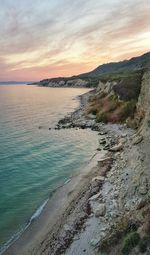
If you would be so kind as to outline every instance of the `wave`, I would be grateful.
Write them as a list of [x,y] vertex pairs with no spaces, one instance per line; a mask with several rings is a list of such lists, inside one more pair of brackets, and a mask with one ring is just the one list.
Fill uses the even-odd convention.
[[45,200],[43,204],[38,208],[32,216],[29,222],[31,225],[32,221],[33,221],[37,218],[39,217],[47,203],[49,199],[48,199],[46,200]]
[[44,209],[53,193],[59,188],[65,185],[72,180],[70,179],[72,178],[70,178],[66,180],[63,184],[58,186],[58,187],[53,190],[49,196],[49,198],[44,201],[35,211],[26,225],[21,227],[21,229],[10,238],[5,244],[0,247],[0,255],[1,255],[16,241],[17,241],[24,232],[32,223],[34,221],[39,217]]
[[46,199],[40,207],[39,206],[35,212],[34,212],[29,221],[25,226],[22,226],[20,230],[16,233],[1,247],[0,248],[0,255],[4,253],[13,243],[19,239],[19,238],[27,228],[31,225],[33,221],[37,219],[41,214],[47,203],[49,199]]

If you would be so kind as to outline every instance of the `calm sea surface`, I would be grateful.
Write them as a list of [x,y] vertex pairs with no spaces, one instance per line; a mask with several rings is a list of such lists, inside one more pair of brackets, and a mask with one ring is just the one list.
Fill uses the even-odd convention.
[[93,154],[97,147],[97,135],[89,130],[49,130],[49,127],[54,127],[58,120],[68,113],[74,110],[79,104],[76,96],[85,93],[87,89],[59,88],[50,88],[22,85],[1,85],[0,88],[0,248],[0,252],[9,240],[17,236],[20,231],[35,217],[39,214],[42,208],[42,204],[47,200],[52,191],[67,180],[73,173],[81,168]]

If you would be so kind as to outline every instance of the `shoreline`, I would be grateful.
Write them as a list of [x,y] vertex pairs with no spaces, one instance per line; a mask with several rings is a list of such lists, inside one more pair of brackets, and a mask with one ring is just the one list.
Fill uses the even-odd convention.
[[[117,224],[127,217],[134,222],[138,206],[142,200],[142,194],[136,192],[144,189],[140,180],[139,167],[141,173],[144,161],[141,157],[142,152],[141,140],[135,143],[135,138],[138,138],[138,133],[134,130],[129,129],[122,125],[116,124],[112,124],[96,123],[95,118],[86,116],[85,112],[88,99],[93,92],[91,91],[77,97],[80,99],[80,106],[76,110],[59,121],[54,129],[65,129],[76,128],[85,129],[90,128],[91,130],[99,132],[99,147],[87,165],[71,178],[69,182],[54,193],[48,202],[38,219],[33,222],[31,227],[4,253],[4,255],[65,255],[98,255],[103,243],[111,255],[120,254],[120,242],[117,248],[119,252],[115,253],[107,243],[110,239],[110,234],[113,235],[120,231]],[[139,176],[139,187],[133,180]],[[137,166],[135,168],[135,161]]]
[[[74,204],[80,204],[80,199],[82,200],[79,195],[80,191],[86,187],[83,193],[83,200],[86,196],[86,193],[88,193],[88,188],[90,188],[91,180],[99,174],[98,161],[103,158],[107,158],[107,154],[109,154],[108,148],[103,150],[95,152],[88,164],[76,174],[73,175],[70,181],[66,184],[62,185],[55,190],[54,191],[42,211],[38,218],[37,218],[30,223],[21,234],[2,254],[5,255],[26,255],[33,254],[38,255],[45,254],[49,254],[42,251],[39,245],[46,247],[52,243],[54,247],[55,252],[50,254],[62,254],[57,252],[57,247],[60,242],[53,239],[57,239],[58,233],[61,232],[62,222],[66,225],[66,220],[70,213],[74,207]],[[95,123],[95,119],[90,119],[85,117],[85,108],[88,101],[89,96],[92,95],[95,90],[91,89],[89,91],[76,97],[79,102],[79,105],[76,110],[58,121],[58,123],[55,128],[56,129],[72,128],[91,129],[91,131],[101,132],[103,138],[110,134],[109,138],[113,137],[114,133],[118,132],[115,126],[114,131],[111,126],[107,128],[108,125],[104,125],[103,123]],[[71,231],[72,232],[75,232],[70,239],[79,231],[77,229],[74,231],[74,226],[72,226]],[[112,163],[106,161],[106,166],[104,163],[104,167],[110,166]],[[68,247],[68,242],[65,241],[62,246]],[[72,215],[73,221],[76,219],[76,215]],[[79,214],[83,215],[80,209]],[[86,203],[88,203],[88,199],[86,197]],[[64,234],[66,230],[63,230],[63,236]],[[85,219],[89,216],[86,214]],[[113,139],[115,144],[116,140]],[[51,243],[50,240],[50,235],[51,236]],[[81,225],[85,222],[83,221]],[[49,235],[50,231],[52,233]],[[71,240],[68,241],[71,243]]]
[[[95,157],[98,152],[96,152],[92,157],[87,163],[83,170],[79,170],[79,173],[74,174],[64,183],[63,183],[55,189],[54,190],[49,196],[47,200],[43,202],[43,204],[37,208],[37,209],[33,214],[27,223],[22,228],[22,229],[12,236],[12,237],[8,242],[4,244],[4,248],[1,252],[0,254],[4,254],[2,255],[9,254],[14,254],[14,255],[19,254],[21,253],[16,253],[19,247],[21,248],[24,237],[24,235],[26,239],[26,233],[32,232],[32,228],[36,228],[37,226],[34,225],[39,225],[38,221],[41,221],[41,217],[43,221],[43,218],[46,212],[46,217],[49,217],[47,216],[48,212],[47,211],[50,205],[49,204],[51,203],[51,199],[55,193],[61,193],[61,189],[63,189],[65,185],[67,190],[68,187],[70,182],[76,182],[75,178],[79,178],[80,175],[82,175],[82,171],[84,172],[89,164],[89,162],[94,160]],[[89,89],[89,91],[76,97],[77,102],[78,100],[79,105],[75,110],[74,112],[68,114],[71,116],[81,110],[85,104],[89,95],[93,90],[92,88],[87,88]],[[39,215],[37,215],[34,219],[34,215],[37,214],[37,213],[41,207],[43,207],[42,210]],[[44,222],[46,225],[47,219],[46,222]],[[65,118],[64,116],[63,120]],[[46,201],[46,205],[45,203]],[[6,249],[5,247],[6,245]]]
[[[97,152],[97,153],[87,165],[70,179],[70,181],[58,188],[49,199],[47,203],[44,207],[40,215],[34,220],[30,224],[16,241],[13,242],[2,254],[7,255],[12,254],[10,255],[41,254],[37,252],[39,251],[34,251],[38,245],[40,241],[45,239],[44,236],[47,236],[51,231],[56,235],[55,231],[59,232],[60,225],[62,224],[61,221],[64,220],[65,222],[65,218],[68,214],[67,210],[68,211],[72,209],[72,203],[78,200],[78,194],[87,182],[88,177],[91,179],[91,175],[93,175],[97,169],[97,160],[104,156],[106,152],[102,153]],[[90,174],[93,169],[94,173]],[[56,229],[57,226],[57,231]]]

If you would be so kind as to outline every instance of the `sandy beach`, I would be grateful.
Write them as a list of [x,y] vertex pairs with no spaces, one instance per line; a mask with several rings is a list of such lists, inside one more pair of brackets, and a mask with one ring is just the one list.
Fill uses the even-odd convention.
[[[96,176],[98,173],[97,161],[104,157],[105,157],[106,152],[98,152],[84,168],[65,185],[61,187],[52,195],[40,216],[33,222],[31,224],[14,244],[12,244],[4,254],[10,255],[40,254],[52,254],[50,251],[47,253],[46,248],[47,246],[51,245],[59,234],[61,228],[70,214],[74,209],[81,199],[83,194],[87,192],[89,188],[89,184],[94,176]],[[75,220],[75,216],[72,214],[72,221]],[[84,205],[87,201],[81,201]]]

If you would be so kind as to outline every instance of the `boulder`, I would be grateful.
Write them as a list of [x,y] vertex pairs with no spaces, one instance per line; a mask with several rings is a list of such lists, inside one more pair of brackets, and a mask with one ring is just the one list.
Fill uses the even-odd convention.
[[101,193],[100,192],[96,194],[89,198],[89,201],[94,201],[98,199],[100,197]]
[[103,182],[105,179],[105,177],[101,176],[97,176],[93,178],[92,181],[93,182],[97,181],[98,182]]
[[141,135],[137,136],[133,139],[133,140],[132,144],[135,145],[139,144],[143,139],[143,136]]
[[142,195],[146,195],[147,194],[149,189],[149,185],[148,178],[146,178],[145,175],[142,179],[141,177],[139,189],[139,193]]
[[93,238],[90,242],[91,246],[96,247],[97,247],[100,241],[100,237],[96,238]]
[[107,158],[102,158],[99,160],[98,161],[98,166],[101,167],[105,166],[107,163],[111,163],[112,162],[112,158],[110,157],[105,157]]
[[97,134],[99,135],[106,135],[107,133],[107,131],[102,131]]
[[123,143],[121,141],[120,143],[110,148],[109,150],[113,152],[117,152],[122,150],[123,148]]
[[108,144],[106,144],[103,148],[103,150],[109,150],[110,149],[110,145]]
[[99,140],[99,144],[104,145],[106,144],[106,139],[104,138],[102,138]]
[[106,211],[106,207],[104,203],[100,203],[102,204],[99,204],[95,210],[95,212],[94,213],[96,217],[101,217],[99,216],[103,217],[105,215]]

